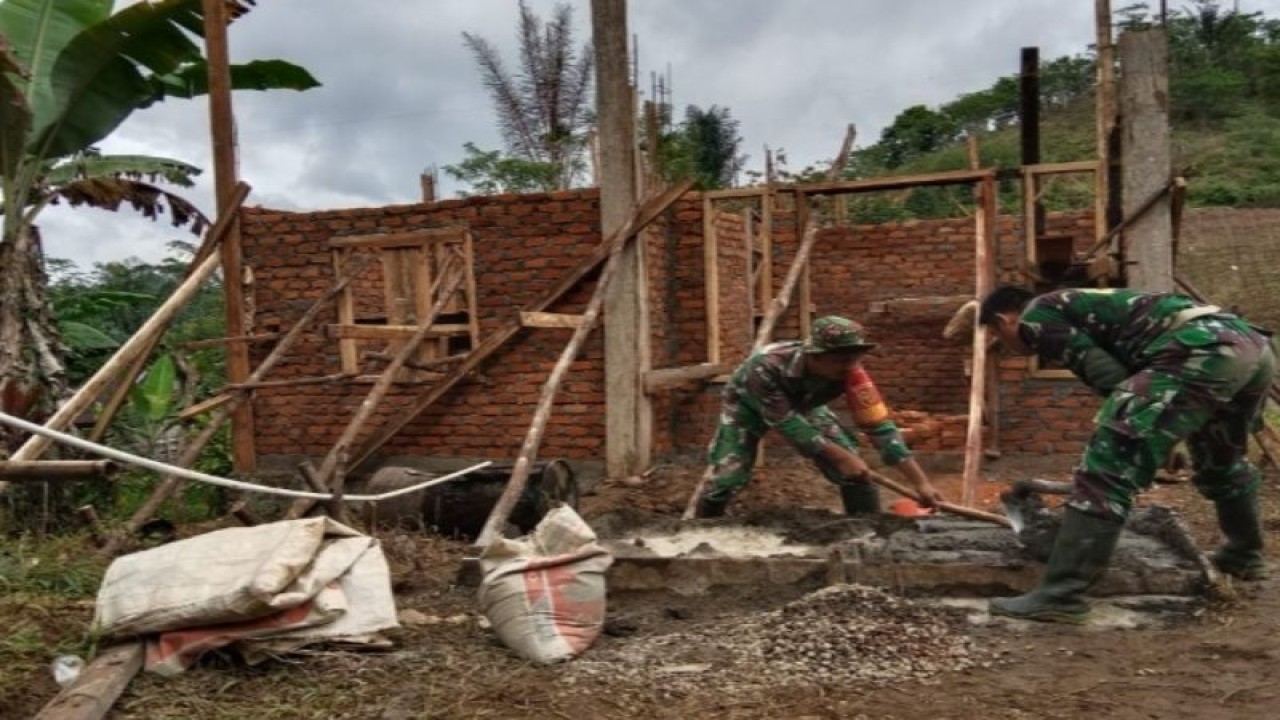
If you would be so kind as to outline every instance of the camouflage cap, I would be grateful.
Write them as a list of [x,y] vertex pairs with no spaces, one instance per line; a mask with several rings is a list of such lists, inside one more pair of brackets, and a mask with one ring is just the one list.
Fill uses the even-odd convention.
[[864,340],[863,329],[858,323],[841,316],[825,316],[814,321],[809,338],[804,344],[804,352],[812,354],[844,350],[869,351],[877,346]]

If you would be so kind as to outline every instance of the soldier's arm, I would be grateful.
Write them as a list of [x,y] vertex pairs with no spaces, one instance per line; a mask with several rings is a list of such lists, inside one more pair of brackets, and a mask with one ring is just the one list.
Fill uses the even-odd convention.
[[868,437],[879,452],[882,460],[886,465],[895,466],[911,457],[911,452],[868,372],[859,364],[851,369],[845,384],[845,397],[856,426]]
[[796,410],[771,373],[758,369],[748,375],[744,383],[745,399],[768,426],[776,430],[794,447],[804,455],[811,457],[821,454],[825,446],[832,444],[823,435],[804,415]]
[[1077,320],[1066,305],[1070,295],[1056,293],[1040,297],[1021,315],[1019,329],[1023,341],[1037,353],[1041,359],[1063,365],[1092,389],[1102,394],[1108,394],[1130,375],[1128,369],[1113,356],[1094,342],[1081,321]]

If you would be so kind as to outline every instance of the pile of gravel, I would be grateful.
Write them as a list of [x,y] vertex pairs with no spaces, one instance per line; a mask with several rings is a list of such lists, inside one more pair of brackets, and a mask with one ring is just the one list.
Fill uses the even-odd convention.
[[697,688],[715,687],[725,692],[746,691],[788,685],[862,682],[872,684],[924,679],[946,672],[990,666],[994,654],[978,647],[967,634],[964,618],[950,609],[921,604],[874,588],[857,585],[836,585],[818,591],[774,611],[711,624],[673,634],[637,638],[612,647],[592,649],[568,666],[563,680],[572,684],[589,680],[647,687],[669,693],[680,693]]

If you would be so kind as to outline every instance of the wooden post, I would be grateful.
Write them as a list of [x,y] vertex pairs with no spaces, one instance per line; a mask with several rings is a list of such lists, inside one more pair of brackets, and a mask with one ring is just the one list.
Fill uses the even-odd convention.
[[[1121,89],[1123,199],[1125,215],[1129,215],[1144,197],[1170,185],[1172,172],[1168,110],[1168,44],[1165,30],[1157,29],[1126,32],[1120,39],[1122,66]],[[1122,246],[1128,287],[1152,292],[1169,292],[1174,291],[1170,203],[1167,195],[1162,195],[1152,210],[1125,230]]]
[[[962,504],[973,505],[976,500],[982,462],[984,409],[987,399],[987,334],[985,325],[974,323],[971,384],[963,477]],[[990,179],[981,182],[977,189],[978,201],[975,212],[975,296],[980,299],[990,293],[994,284],[994,257],[991,236],[994,225],[994,195],[996,191],[994,180]]]
[[436,201],[436,179],[433,173],[427,173],[425,172],[420,174],[420,184],[423,203],[431,203]]
[[[1020,99],[1019,106],[1019,123],[1021,144],[1022,166],[1039,164],[1041,159],[1040,114],[1039,47],[1024,47],[1021,51],[1021,70],[1019,78]],[[1036,239],[1045,233],[1045,217],[1043,204],[1037,200],[1028,206],[1032,209],[1032,215],[1024,220],[1032,225]],[[971,168],[978,169],[978,164],[971,164]]]
[[[845,167],[857,135],[855,124],[849,123],[839,151],[830,168],[827,177],[828,181],[834,181],[838,180]],[[847,205],[845,197],[837,195],[833,198],[834,210],[834,223],[841,228],[847,224]]]
[[804,235],[777,297],[773,299],[758,330],[752,350],[756,352],[769,343],[777,320],[786,309],[804,268],[807,267],[810,254],[817,237],[817,227],[809,226]]
[[1111,0],[1095,0],[1095,42],[1097,51],[1096,130],[1095,147],[1098,164],[1098,170],[1095,176],[1095,238],[1101,238],[1110,230],[1112,223],[1111,192],[1112,178],[1112,143],[1116,124],[1115,77],[1115,52],[1111,24]]
[[[799,289],[799,310],[798,317],[800,338],[809,339],[812,321],[812,310],[811,266],[807,258],[802,268]],[[810,209],[807,195],[801,192],[794,193],[795,204],[797,237],[804,237],[809,226]],[[812,229],[816,233],[816,225]]]
[[[406,411],[398,413],[389,424],[383,427],[366,441],[352,459],[351,467],[358,467],[383,445],[446,393],[521,330],[523,326],[518,318],[489,335],[477,346],[447,375],[418,397]],[[561,298],[589,273],[608,257],[613,247],[646,227],[665,211],[691,187],[692,181],[687,179],[650,198],[640,206],[621,229],[610,235],[580,264],[568,273],[553,287],[522,310],[529,312],[542,311]]]
[[[616,270],[617,280],[609,285],[604,310],[610,330],[605,334],[606,400],[606,460],[608,476],[619,477],[639,474],[649,467],[652,429],[652,408],[643,388],[642,376],[649,368],[648,292],[642,243],[627,244]],[[635,178],[633,92],[629,82],[627,0],[592,0],[592,31],[597,73],[596,102],[600,139],[601,185],[600,198],[602,234],[607,236],[622,227],[634,209],[636,195]]]
[[142,667],[145,654],[144,642],[131,641],[108,647],[83,669],[80,675],[72,684],[65,688],[36,715],[34,720],[100,720],[108,715],[112,706]]
[[721,355],[720,299],[719,276],[719,249],[715,218],[716,211],[710,198],[704,195],[703,202],[704,285],[705,310],[707,333],[707,363],[719,364]]
[[[282,337],[264,360],[247,378],[247,383],[259,382],[279,361],[296,342],[315,319],[323,307],[337,295],[369,265],[369,258],[356,256],[352,259],[334,284],[310,306],[288,332]],[[220,405],[201,432],[188,443],[174,464],[183,467],[190,467],[198,458],[221,425],[250,394],[251,390],[236,390],[228,402]],[[163,502],[178,489],[182,481],[177,476],[166,476],[138,510],[130,517],[125,526],[126,534],[134,533],[151,518]],[[103,551],[110,556],[119,548],[120,537],[107,544]]]
[[[244,269],[238,215],[233,197],[237,181],[236,156],[227,34],[228,19],[225,0],[202,0],[208,77],[208,90],[217,210],[219,217],[231,215],[231,222],[222,249],[222,262],[227,336],[238,337],[246,335],[245,310],[243,291]],[[232,417],[232,459],[236,471],[244,473],[253,471],[256,467],[251,404],[242,403]],[[243,382],[250,373],[247,343],[233,340],[227,347],[227,375],[229,383]]]
[[[198,291],[203,283],[218,267],[220,257],[211,253],[191,273],[132,336],[59,409],[43,426],[56,430],[63,430],[89,407],[118,373],[135,362],[137,358],[152,347],[154,337],[164,332],[173,318]],[[33,460],[38,458],[51,442],[47,437],[37,435],[28,439],[12,456],[12,460]],[[228,215],[221,216],[211,233],[223,233],[229,226],[230,220],[249,191],[248,186],[241,183],[234,198],[233,209]],[[0,482],[0,492],[5,488]]]

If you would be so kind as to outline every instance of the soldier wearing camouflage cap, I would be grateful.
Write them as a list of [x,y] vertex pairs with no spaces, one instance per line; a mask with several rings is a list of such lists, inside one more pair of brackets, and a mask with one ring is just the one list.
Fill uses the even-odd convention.
[[1090,610],[1082,596],[1106,569],[1136,494],[1150,487],[1157,470],[1179,442],[1186,441],[1191,455],[1196,489],[1214,504],[1226,543],[1211,557],[1221,571],[1246,580],[1265,576],[1257,496],[1261,473],[1246,458],[1250,430],[1256,429],[1275,371],[1275,356],[1268,336],[1236,315],[1180,295],[1129,290],[1069,289],[1036,296],[1023,288],[1005,287],[993,291],[982,303],[979,321],[994,331],[1006,352],[1031,355],[1065,366],[1104,399],[1093,434],[1074,473],[1074,486],[1044,576],[1036,589],[1019,597],[992,600],[992,613],[1040,620],[1084,622]]
[[898,468],[929,503],[942,499],[913,458],[860,363],[861,357],[876,346],[866,341],[861,327],[849,319],[832,315],[814,321],[808,340],[773,343],[754,353],[738,367],[724,389],[717,431],[708,451],[713,476],[706,492],[698,499],[698,517],[721,516],[732,496],[749,482],[761,438],[770,428],[775,429],[800,453],[813,461],[826,478],[839,486],[843,504],[849,514],[879,512],[878,489],[867,480],[868,464],[857,454],[857,442],[826,405],[846,393],[860,428],[873,440],[885,462]]

